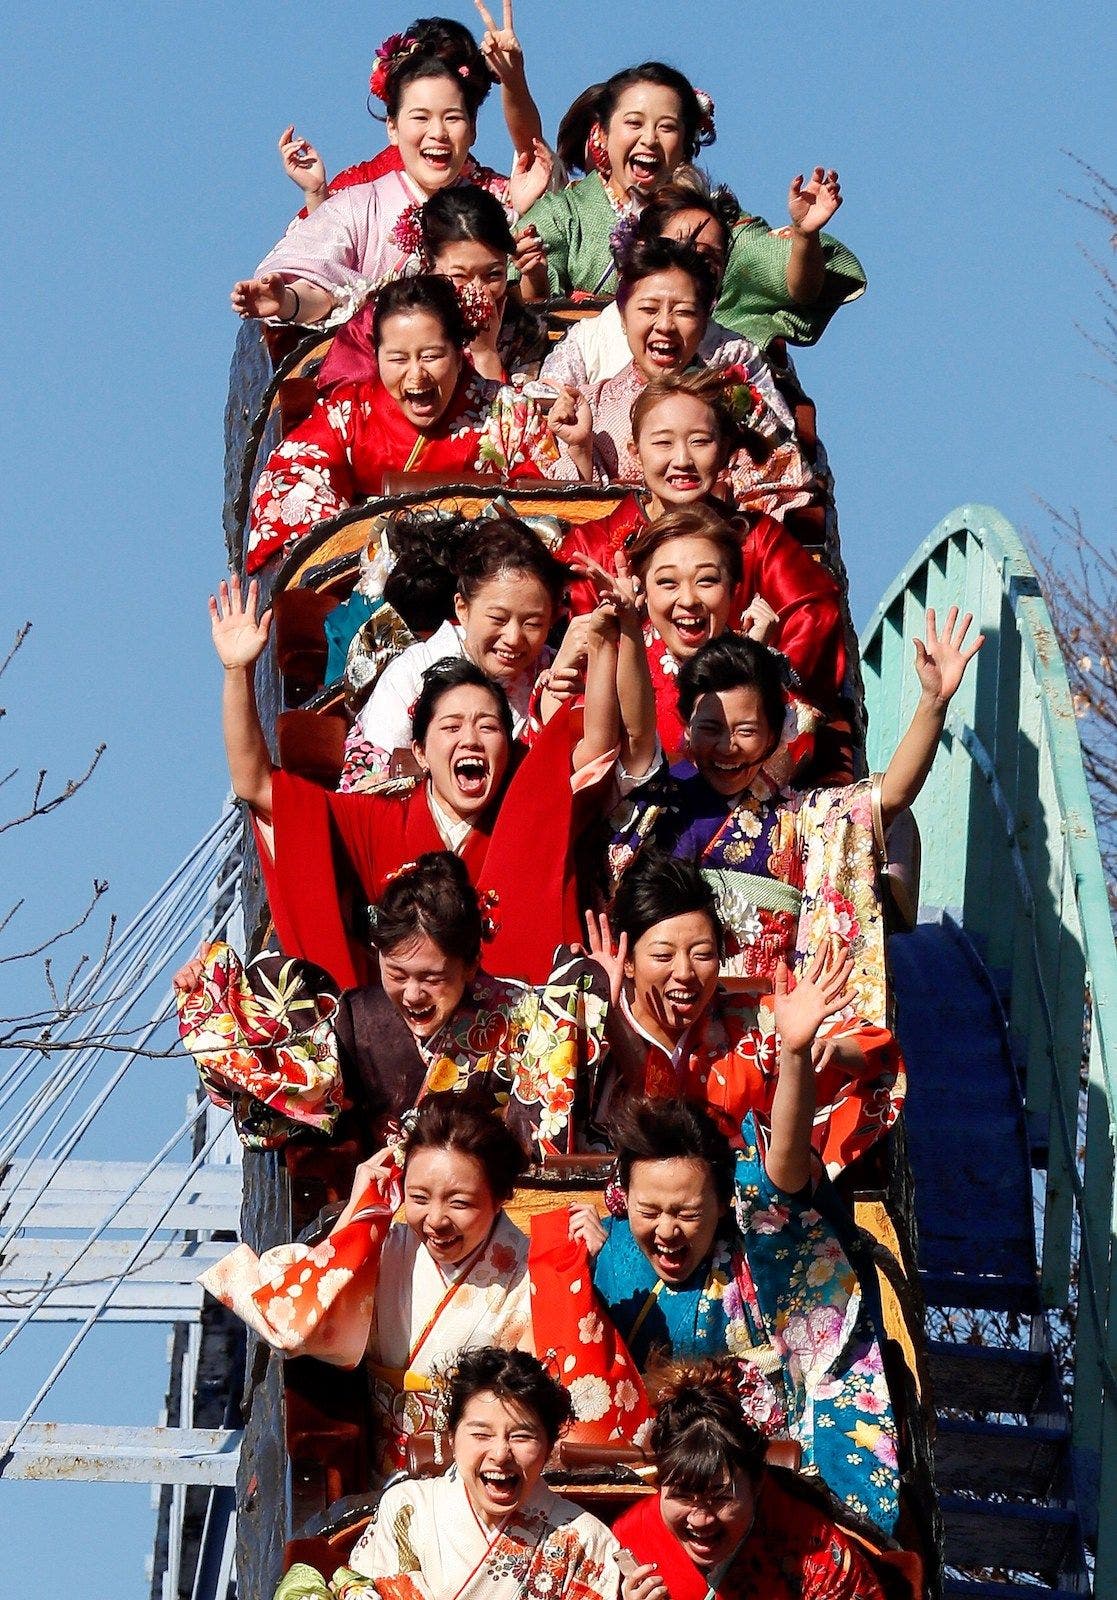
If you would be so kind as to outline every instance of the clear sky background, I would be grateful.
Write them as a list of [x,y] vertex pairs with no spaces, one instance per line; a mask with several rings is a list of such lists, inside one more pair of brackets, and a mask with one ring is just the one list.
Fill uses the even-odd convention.
[[[221,575],[222,417],[235,324],[226,296],[284,229],[297,200],[279,165],[274,142],[288,120],[319,144],[331,173],[379,148],[382,135],[364,107],[372,47],[411,16],[390,6],[212,3],[10,5],[3,56],[6,290],[2,328],[8,467],[3,475],[0,647],[28,617],[35,632],[2,686],[1,768],[77,773],[101,739],[110,746],[97,780],[57,817],[0,838],[3,903],[26,894],[25,936],[57,926],[95,875],[111,880],[110,902],[127,920],[216,816],[226,790],[204,596]],[[864,261],[870,288],[798,362],[835,472],[843,547],[859,626],[919,541],[959,502],[988,501],[1044,544],[1049,524],[1035,497],[1080,511],[1097,541],[1113,540],[1112,411],[1101,362],[1075,328],[1103,329],[1098,279],[1080,250],[1109,253],[1102,225],[1060,194],[1090,192],[1066,150],[1115,178],[1113,102],[1117,65],[1111,12],[1100,4],[918,3],[799,4],[522,0],[515,17],[548,131],[581,87],[647,55],[674,62],[716,98],[719,138],[704,162],[754,212],[782,224],[789,178],[817,162],[839,168],[846,200],[832,228]],[[0,1485],[0,1515],[18,1514],[31,1564],[9,1550],[0,1566],[0,1598],[40,1592],[47,1576],[92,1600],[142,1596],[151,1521],[146,1490]],[[43,1418],[153,1422],[162,1389],[163,1335],[107,1333],[89,1372],[44,1409]],[[176,1113],[189,1077],[168,1079],[135,1121],[129,1156],[157,1148],[168,1096]],[[28,1396],[54,1335],[0,1376],[0,1415]],[[478,154],[506,171],[508,152],[496,95],[482,113]],[[463,0],[451,0],[447,14],[474,21]],[[19,986],[0,968],[0,999]],[[17,809],[12,780],[0,818]]]

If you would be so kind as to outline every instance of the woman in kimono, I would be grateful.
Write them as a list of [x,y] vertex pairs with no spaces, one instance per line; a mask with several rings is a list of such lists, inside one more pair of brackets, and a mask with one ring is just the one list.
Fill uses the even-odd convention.
[[899,1515],[896,1428],[867,1286],[858,1281],[842,1239],[851,1230],[834,1195],[821,1193],[811,1144],[815,1083],[812,1048],[850,970],[849,960],[828,948],[790,994],[784,969],[775,999],[780,1040],[778,1081],[767,1123],[751,1110],[740,1125],[736,1152],[706,1112],[686,1100],[631,1100],[612,1122],[625,1215],[600,1221],[593,1207],[575,1208],[570,1225],[594,1257],[594,1284],[637,1365],[646,1372],[653,1354],[683,1360],[731,1354],[742,1364],[740,1403],[747,1417],[771,1436],[789,1435],[802,1445],[805,1468],[817,1472],[840,1501],[890,1534]]
[[[411,715],[426,669],[442,659],[462,658],[471,660],[504,689],[512,709],[514,738],[529,744],[560,703],[540,680],[543,673],[549,685],[557,672],[565,683],[567,665],[576,664],[586,629],[580,625],[553,662],[546,645],[562,606],[569,573],[527,525],[507,515],[469,524],[453,529],[451,564],[455,573],[454,620],[446,620],[428,640],[412,644],[387,665],[355,720],[347,738],[341,789],[348,792],[380,786],[390,773],[394,751],[411,748]],[[447,541],[445,526],[432,525],[429,559],[436,566]]]
[[[594,956],[607,969],[616,998],[606,1025],[607,1056],[593,1092],[594,1122],[609,1128],[617,1108],[631,1097],[686,1098],[709,1112],[725,1135],[735,1141],[746,1114],[771,1118],[779,1083],[781,1048],[778,1003],[771,997],[784,965],[778,961],[764,993],[728,991],[718,983],[725,947],[712,889],[694,863],[649,852],[629,870],[616,893],[609,918],[600,920],[594,938]],[[872,1146],[899,1114],[905,1088],[892,1035],[884,1028],[874,1031],[838,1011],[827,1015],[814,1086],[814,1142],[829,1173],[833,1176]],[[825,930],[817,948],[826,949],[829,935]]]
[[367,1154],[398,1138],[417,1106],[431,1093],[483,1089],[535,1158],[574,1151],[575,1094],[597,1067],[609,994],[599,966],[565,950],[545,985],[534,987],[493,975],[480,966],[487,929],[483,907],[461,860],[446,851],[425,854],[391,878],[370,918],[378,981],[341,994],[313,964],[265,953],[244,967],[227,946],[215,943],[174,977],[183,1043],[194,1057],[211,1100],[232,1108],[241,1140],[255,1148],[276,1148],[307,1127],[332,1135],[344,1098],[351,1106],[344,1129]]
[[467,318],[457,291],[446,278],[424,275],[389,282],[376,296],[371,322],[378,376],[367,381],[340,385],[317,401],[311,413],[273,450],[256,482],[251,500],[246,568],[252,573],[315,526],[363,497],[380,494],[385,474],[417,470],[444,473],[492,472],[510,477],[538,477],[556,455],[553,438],[529,401],[523,401],[511,415],[498,384],[479,377],[463,354],[475,327]]
[[624,1579],[621,1600],[695,1600],[803,1600],[886,1600],[874,1567],[879,1560],[914,1580],[905,1592],[916,1598],[919,1562],[915,1556],[872,1551],[836,1523],[826,1509],[795,1480],[765,1468],[765,1436],[742,1416],[739,1391],[740,1369],[731,1359],[679,1366],[665,1376],[651,1438],[657,1469],[658,1493],[631,1506],[615,1523],[613,1533],[638,1564]]
[[[531,275],[530,292],[537,298],[579,290],[597,295],[616,293],[617,277],[611,246],[618,223],[643,207],[658,188],[714,140],[713,106],[683,75],[657,61],[624,70],[585,91],[565,115],[558,131],[557,152],[568,173],[583,171],[587,175],[557,193],[544,195],[522,220],[535,228],[547,252],[546,282],[539,271]],[[805,345],[817,341],[836,308],[864,293],[865,277],[859,262],[839,241],[821,231],[842,202],[837,172],[816,167],[805,183],[801,174],[792,181],[788,196],[790,227],[773,231],[763,219],[742,213],[736,221],[717,313],[721,323],[764,348],[777,335]]]
[[570,1394],[535,1358],[519,1350],[488,1348],[465,1352],[446,1380],[446,1418],[454,1462],[445,1477],[394,1484],[381,1499],[374,1521],[354,1547],[349,1564],[357,1572],[376,1579],[408,1575],[434,1600],[497,1600],[549,1595],[568,1600],[603,1600],[616,1595],[619,1584],[618,1543],[603,1522],[551,1491],[542,1480],[543,1468],[572,1415]]
[[[726,933],[726,974],[745,987],[767,988],[777,960],[801,965],[807,953],[833,933],[848,941],[855,962],[853,1015],[867,1028],[860,1045],[876,1050],[889,1026],[880,879],[887,830],[896,817],[914,803],[930,772],[949,705],[984,637],[965,645],[972,617],[951,606],[940,634],[934,610],[928,612],[926,640],[915,641],[915,667],[922,688],[911,721],[884,773],[848,786],[803,791],[792,788],[812,747],[812,712],[800,702],[787,703],[778,656],[737,634],[725,633],[703,645],[679,673],[679,710],[687,731],[689,761],[638,785],[616,823],[610,863],[618,879],[649,840],[674,855],[697,862],[714,891]],[[644,721],[636,743],[622,739],[622,765],[636,779],[647,773],[657,756]],[[632,652],[621,670],[647,671],[639,655]],[[622,708],[637,702],[639,695],[627,687],[621,695]]]
[[[460,1094],[428,1096],[401,1145],[359,1166],[351,1197],[326,1239],[314,1246],[295,1244],[277,1247],[259,1258],[243,1243],[201,1278],[202,1285],[284,1356],[307,1355],[346,1369],[368,1364],[380,1468],[386,1475],[404,1464],[408,1436],[431,1429],[437,1400],[433,1377],[452,1354],[481,1345],[533,1349],[527,1239],[502,1210],[526,1164],[525,1152],[512,1131],[493,1114],[487,1097],[479,1104]],[[404,1221],[391,1221],[401,1201],[401,1183]]]
[[[543,137],[541,117],[527,83],[522,49],[514,30],[512,0],[503,0],[503,23],[499,28],[479,0],[477,6],[487,30],[479,43],[463,24],[445,17],[419,18],[376,48],[368,87],[370,100],[385,101],[389,73],[395,63],[411,54],[442,59],[458,75],[469,80],[480,105],[487,98],[493,81],[500,83],[503,115],[514,151],[529,150]],[[373,158],[347,168],[329,180],[324,161],[312,144],[289,125],[278,140],[284,171],[304,194],[304,216],[314,212],[329,196],[355,184],[371,182],[403,166],[398,145],[390,144]],[[478,165],[470,155],[463,166],[463,181],[474,183]]]
[[354,927],[350,905],[375,903],[392,874],[427,851],[449,849],[461,856],[472,882],[495,897],[494,967],[531,983],[547,979],[556,944],[575,941],[581,933],[571,856],[575,836],[592,814],[591,788],[612,770],[617,738],[615,621],[603,610],[589,641],[584,713],[557,712],[523,760],[513,760],[512,714],[503,690],[469,659],[442,661],[428,669],[412,718],[412,752],[423,778],[408,794],[337,794],[273,767],[255,700],[254,668],[268,641],[270,611],[256,620],[257,584],[253,581],[245,601],[235,576],[210,603],[214,646],[224,667],[223,724],[234,793],[251,808],[275,931],[284,954],[316,962],[342,987],[355,987],[370,976],[367,944]]
[[[478,308],[477,321],[490,312],[467,347],[470,364],[481,377],[501,383],[515,376],[535,376],[550,345],[545,322],[539,314],[523,304],[518,289],[508,284],[508,268],[514,257],[521,266],[529,257],[512,236],[505,210],[493,195],[478,187],[466,184],[439,191],[418,209],[407,236],[416,270],[445,276]],[[324,393],[340,383],[364,382],[376,376],[376,361],[371,339],[373,310],[366,305],[336,333],[318,375],[317,386]]]
[[389,141],[399,150],[402,166],[371,181],[342,189],[305,218],[297,218],[251,279],[238,282],[230,293],[233,307],[242,318],[263,318],[286,323],[329,326],[348,319],[382,278],[400,271],[410,254],[404,215],[441,189],[466,181],[491,190],[518,215],[543,194],[551,175],[552,158],[541,142],[518,154],[511,179],[474,167],[464,170],[476,133],[476,114],[491,81],[482,59],[456,68],[449,61],[397,37],[386,69],[383,89]]

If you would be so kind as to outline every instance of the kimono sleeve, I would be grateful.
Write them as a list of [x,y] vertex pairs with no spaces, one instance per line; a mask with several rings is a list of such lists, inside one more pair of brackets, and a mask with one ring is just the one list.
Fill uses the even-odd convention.
[[422,1507],[415,1483],[401,1482],[389,1487],[380,1498],[373,1521],[358,1540],[349,1557],[350,1569],[367,1577],[384,1578],[405,1574],[417,1585],[419,1593],[425,1596],[431,1593],[422,1577],[419,1554],[415,1547],[425,1526],[429,1534],[429,1508]]
[[717,313],[719,320],[764,348],[777,336],[795,344],[810,345],[818,341],[837,308],[863,295],[867,279],[859,261],[843,244],[827,232],[819,235],[825,262],[825,281],[817,300],[809,305],[793,305],[788,294],[786,275],[791,248],[791,229],[772,230],[763,218],[747,217],[736,225]]
[[254,573],[282,548],[307,534],[317,523],[347,508],[356,494],[351,454],[358,402],[353,394],[341,389],[317,402],[309,417],[295,429],[272,452],[254,487],[250,509],[247,570]]
[[543,380],[556,384],[577,388],[588,382],[588,373],[584,350],[584,330],[588,323],[583,320],[574,323],[561,341],[550,350],[541,367],[540,376]]
[[543,1152],[572,1153],[574,1149],[575,1103],[595,1075],[602,1056],[605,1019],[608,1012],[608,981],[597,963],[566,953],[544,986],[527,992],[512,1023],[515,1042],[512,1070],[510,1113],[518,1113],[514,1120],[527,1122],[532,1137]]
[[847,945],[855,964],[851,984],[856,998],[850,1011],[876,1027],[889,1027],[888,990],[880,880],[880,850],[873,823],[870,779],[843,787],[817,789],[794,797],[795,825],[802,869],[802,899],[796,939],[796,968],[800,970],[809,953],[835,934]]
[[763,517],[756,522],[744,543],[745,587],[765,600],[779,616],[779,629],[775,641],[800,679],[807,697],[825,709],[833,707],[841,694],[846,668],[846,653],[838,586],[832,575],[809,555],[803,546],[773,518]]
[[380,201],[373,184],[360,184],[330,195],[311,215],[294,219],[284,236],[258,266],[256,276],[277,273],[289,281],[301,278],[328,291],[347,315],[351,315],[369,286],[365,274],[374,263],[368,259],[370,241],[379,244],[380,224]]

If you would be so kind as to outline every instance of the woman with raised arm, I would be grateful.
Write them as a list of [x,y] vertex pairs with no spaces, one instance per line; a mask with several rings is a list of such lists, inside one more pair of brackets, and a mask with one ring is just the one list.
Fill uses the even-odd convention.
[[[575,1208],[570,1227],[594,1256],[594,1285],[642,1372],[655,1354],[683,1359],[731,1353],[743,1361],[742,1400],[746,1413],[772,1434],[790,1433],[837,1497],[890,1532],[898,1513],[896,1437],[878,1335],[868,1311],[873,1290],[858,1281],[843,1244],[853,1229],[819,1169],[811,1143],[816,1111],[816,1051],[825,1019],[845,1003],[851,964],[837,940],[820,947],[794,989],[783,966],[777,974],[774,997],[776,1076],[767,1111],[748,1109],[734,1131],[737,1151],[710,1115],[677,1084],[667,1098],[623,1098],[610,1121],[625,1214],[601,1224],[593,1207]],[[685,1015],[698,1022],[700,940],[710,941],[709,914],[690,912],[678,915],[646,953],[659,972],[646,1016],[635,1000],[627,1015],[649,1034],[671,1028]]]
[[[605,1027],[608,1053],[593,1090],[594,1121],[608,1129],[616,1109],[630,1097],[686,1098],[707,1110],[727,1136],[735,1140],[745,1116],[752,1112],[766,1121],[773,1115],[779,1080],[781,1042],[777,1005],[771,997],[783,968],[778,963],[766,988],[748,993],[720,985],[719,965],[724,956],[724,934],[711,888],[693,863],[649,852],[631,868],[617,891],[608,919],[592,936],[592,953],[610,975],[611,992],[618,994]],[[880,1062],[862,1047],[865,1031],[836,1012],[827,1016],[814,1089],[814,1142],[832,1176],[867,1150],[899,1113],[904,1086],[884,1045]]]
[[[508,269],[514,258],[521,265],[528,259],[530,240],[514,241],[503,206],[490,194],[474,186],[458,186],[439,192],[418,209],[408,242],[416,269],[449,278],[471,309],[479,329],[467,347],[468,360],[480,376],[500,383],[514,377],[534,377],[550,345],[545,322],[540,314],[524,305],[517,286],[508,285]],[[363,307],[335,336],[317,377],[318,390],[327,391],[337,384],[364,381],[376,375],[375,355],[371,339],[373,312],[372,305]]]
[[350,317],[378,282],[401,269],[411,253],[409,215],[440,189],[465,181],[490,189],[518,215],[543,193],[551,176],[551,155],[541,143],[518,155],[510,180],[475,169],[467,178],[463,170],[476,134],[476,114],[490,81],[483,58],[456,69],[440,55],[430,55],[396,38],[383,85],[389,140],[399,151],[403,168],[338,192],[308,217],[296,219],[250,280],[238,281],[231,293],[232,308],[244,319],[260,318],[302,325],[332,326]]
[[[386,39],[375,51],[369,83],[370,115],[372,100],[385,101],[388,75],[395,60],[409,54],[438,58],[474,85],[482,103],[487,97],[492,80],[500,84],[503,114],[514,152],[531,151],[543,135],[540,115],[527,83],[522,48],[514,30],[512,0],[503,0],[502,24],[499,28],[481,0],[474,0],[486,29],[479,46],[472,33],[459,22],[441,17],[416,19],[398,34]],[[314,211],[331,195],[360,183],[371,182],[403,167],[399,146],[391,143],[374,158],[347,168],[330,180],[318,151],[289,124],[279,138],[279,152],[285,172],[304,194],[305,215]],[[479,165],[470,154],[463,166],[463,181],[481,183],[496,175]],[[478,54],[488,70],[489,84],[479,69]]]
[[377,371],[375,379],[339,386],[317,400],[312,413],[273,450],[255,484],[250,509],[246,570],[252,572],[309,532],[315,524],[346,509],[358,499],[380,493],[385,475],[413,470],[442,473],[489,473],[507,478],[539,477],[556,455],[552,437],[531,402],[524,402],[513,414],[502,402],[500,384],[479,377],[464,355],[478,324],[468,318],[455,287],[444,277],[428,274],[390,282],[375,296],[370,324]]
[[258,585],[253,582],[245,599],[235,576],[210,601],[213,640],[224,671],[223,727],[234,792],[252,811],[275,929],[284,953],[314,961],[344,987],[354,987],[368,976],[368,953],[347,912],[353,894],[366,905],[378,899],[391,874],[426,851],[450,849],[463,858],[472,882],[495,896],[494,966],[501,972],[533,983],[546,980],[556,944],[577,941],[580,931],[572,858],[574,837],[593,813],[584,792],[611,773],[618,737],[616,618],[603,607],[589,640],[584,714],[561,710],[547,725],[531,752],[514,760],[511,713],[504,691],[468,659],[443,661],[427,670],[412,719],[412,751],[423,777],[409,794],[336,794],[273,767],[255,701],[254,668],[268,641],[270,611],[257,620]]
[[[535,228],[547,252],[546,279],[538,268],[529,277],[528,291],[536,298],[576,291],[611,296],[618,286],[612,246],[618,224],[641,211],[658,188],[715,139],[712,102],[672,67],[647,61],[586,90],[569,109],[560,125],[556,152],[568,173],[582,171],[587,175],[560,192],[544,195],[523,220]],[[717,309],[720,322],[763,347],[778,335],[806,345],[819,339],[835,309],[864,293],[865,277],[859,262],[839,241],[821,231],[842,202],[837,172],[816,166],[809,178],[795,177],[788,193],[789,227],[774,231],[763,219],[742,213],[736,222]]]
[[599,965],[565,949],[544,985],[536,987],[492,974],[480,965],[490,931],[484,908],[461,860],[446,851],[422,855],[391,878],[369,918],[378,981],[339,993],[317,967],[265,953],[244,967],[226,944],[213,944],[174,976],[183,1045],[195,1057],[206,1091],[215,1103],[231,1107],[243,1143],[272,1149],[309,1127],[332,1134],[344,1091],[352,1109],[343,1127],[367,1154],[398,1138],[417,1107],[432,1092],[483,1089],[536,1159],[575,1150],[575,1094],[597,1067],[609,993]]
[[[802,702],[787,702],[778,656],[752,641],[727,632],[704,645],[679,671],[679,703],[690,760],[637,787],[616,822],[610,862],[618,879],[647,843],[697,863],[715,892],[727,935],[724,971],[744,987],[767,988],[779,959],[800,968],[809,952],[834,933],[847,941],[854,959],[854,1002],[839,1028],[838,1054],[901,1083],[903,1066],[890,1028],[880,879],[888,827],[916,800],[930,771],[951,701],[984,637],[965,644],[972,618],[951,607],[940,633],[935,613],[929,610],[926,641],[916,641],[916,669],[922,689],[910,724],[884,773],[846,786],[797,791],[793,787],[813,746],[813,713]],[[635,777],[645,774],[657,756],[644,721],[637,741],[622,739],[622,766]],[[645,662],[626,654],[624,668],[644,672],[644,693],[652,693]],[[893,1096],[884,1096],[878,1108],[882,1127],[894,1119]],[[621,693],[622,708],[640,702],[639,690],[628,685]]]
[[659,1492],[632,1505],[614,1524],[615,1535],[637,1564],[625,1575],[621,1600],[833,1600],[886,1600],[874,1567],[881,1561],[910,1580],[904,1592],[917,1600],[919,1568],[917,1557],[871,1550],[836,1523],[821,1498],[797,1478],[765,1467],[766,1436],[742,1415],[739,1388],[742,1370],[734,1360],[678,1364],[663,1371],[657,1391],[658,1409],[651,1435]]

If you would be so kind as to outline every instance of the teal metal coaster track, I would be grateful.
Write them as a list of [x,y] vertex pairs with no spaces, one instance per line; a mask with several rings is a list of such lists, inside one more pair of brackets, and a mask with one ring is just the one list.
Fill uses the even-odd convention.
[[[1000,1160],[1025,1206],[1035,1197],[1034,1303],[1019,1273],[1006,1266],[998,1290],[992,1255],[983,1263],[931,1195],[920,1198],[921,1262],[929,1303],[1075,1313],[1065,1478],[1052,1477],[1053,1496],[1064,1513],[1075,1505],[1093,1562],[1092,1593],[1117,1596],[1117,1266],[1114,1159],[1117,1100],[1117,952],[1068,681],[1048,608],[1021,540],[1004,518],[987,506],[963,506],[943,520],[888,589],[861,639],[871,766],[884,765],[911,713],[917,691],[911,650],[932,608],[941,616],[952,602],[972,612],[987,642],[953,703],[935,768],[915,809],[923,841],[921,913],[922,960],[914,963],[903,939],[894,940],[901,1025],[939,1028],[937,1040],[923,1039],[930,1123],[940,1167],[946,1166],[952,1127],[974,1148],[991,1129],[989,1103],[969,1099],[985,1043],[964,985],[935,994],[934,940],[945,926],[965,942],[1016,1069],[1023,1138],[1010,1148],[989,1146],[992,1167]],[[956,1548],[951,1547],[951,1508],[944,1498],[949,1565],[984,1564],[971,1500],[956,1506]],[[1091,1575],[1075,1566],[1072,1537],[1063,1539],[1055,1581],[1084,1593]],[[976,1191],[966,1220],[975,1247],[991,1224]],[[994,1522],[1015,1487],[1008,1475],[985,1505]],[[954,1273],[933,1258],[937,1242],[954,1251]],[[979,1454],[970,1430],[971,1483],[980,1488]],[[1010,1569],[1024,1564],[1006,1548],[994,1565]],[[985,1415],[1025,1408],[991,1399]],[[1000,1588],[958,1588],[957,1593],[1001,1593]],[[1020,1154],[1032,1170],[1007,1172]],[[918,1185],[925,1174],[913,1153]]]

